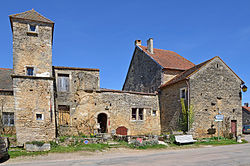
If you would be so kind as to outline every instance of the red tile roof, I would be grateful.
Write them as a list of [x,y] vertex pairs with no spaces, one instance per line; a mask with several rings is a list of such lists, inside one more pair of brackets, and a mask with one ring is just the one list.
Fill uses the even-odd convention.
[[250,107],[242,106],[243,110],[250,112]]
[[37,12],[33,9],[32,10],[26,11],[21,13],[15,14],[9,16],[10,18],[14,18],[23,19],[36,21],[48,23],[54,24],[54,22],[48,19]]
[[226,65],[226,64],[220,57],[216,56],[215,57],[197,65],[196,65],[193,67],[179,74],[172,79],[167,82],[159,87],[159,88],[163,88],[167,86],[189,78],[190,76],[198,71],[209,62],[216,58],[218,58],[235,74],[236,78],[237,76],[241,81],[243,85],[244,81],[240,79],[240,77],[235,73],[233,71],[230,67]]
[[143,46],[137,46],[140,48],[146,53],[150,56],[160,65],[164,68],[170,69],[185,70],[186,70],[196,65],[194,64],[188,60],[176,53],[172,51],[167,50],[159,49],[154,48],[153,50],[154,54],[151,54],[151,53],[147,51],[147,47]]

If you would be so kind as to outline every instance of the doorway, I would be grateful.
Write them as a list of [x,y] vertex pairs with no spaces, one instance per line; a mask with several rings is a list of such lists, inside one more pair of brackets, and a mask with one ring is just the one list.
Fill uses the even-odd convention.
[[107,115],[104,113],[100,113],[97,118],[97,122],[99,123],[99,127],[98,132],[101,133],[106,133],[107,131]]
[[232,132],[234,136],[237,136],[237,120],[231,120],[231,134]]

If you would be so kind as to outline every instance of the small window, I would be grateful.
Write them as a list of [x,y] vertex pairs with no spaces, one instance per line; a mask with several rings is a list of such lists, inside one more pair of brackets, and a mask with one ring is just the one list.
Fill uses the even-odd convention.
[[4,126],[14,126],[14,113],[10,112],[4,112],[2,113],[3,115],[3,122]]
[[132,120],[136,120],[137,118],[136,117],[137,113],[137,109],[136,108],[132,108]]
[[156,110],[153,110],[152,112],[152,116],[156,116]]
[[137,120],[143,120],[144,119],[143,116],[143,112],[144,112],[143,108],[139,108],[139,119]]
[[58,87],[58,91],[63,92],[68,92],[69,90],[69,74],[58,74],[58,80],[57,78]]
[[34,25],[30,25],[30,31],[35,32],[36,30],[36,26]]
[[68,126],[70,123],[70,106],[66,105],[58,105],[58,121],[59,125],[66,126]]
[[32,67],[27,67],[26,70],[27,73],[25,73],[29,76],[33,76],[34,74],[34,68]]
[[43,114],[37,113],[36,116],[36,120],[43,120]]
[[186,88],[181,88],[180,91],[180,98],[185,99],[186,99]]
[[37,32],[38,26],[37,25],[33,25],[29,24],[28,27],[28,32]]

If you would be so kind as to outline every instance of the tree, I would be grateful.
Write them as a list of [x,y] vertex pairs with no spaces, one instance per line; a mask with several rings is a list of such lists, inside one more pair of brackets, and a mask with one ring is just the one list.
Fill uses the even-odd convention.
[[182,97],[181,99],[182,115],[181,114],[180,123],[181,127],[183,131],[189,131],[192,127],[194,120],[194,118],[193,105],[189,105],[189,109],[188,107],[185,103],[185,101]]

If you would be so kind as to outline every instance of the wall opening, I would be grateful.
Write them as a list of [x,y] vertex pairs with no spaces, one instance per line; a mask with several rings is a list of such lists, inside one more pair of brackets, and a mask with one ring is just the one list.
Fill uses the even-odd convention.
[[107,131],[107,115],[104,113],[100,113],[97,118],[97,123],[98,121],[99,127],[98,132],[101,133],[106,133]]

